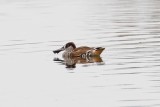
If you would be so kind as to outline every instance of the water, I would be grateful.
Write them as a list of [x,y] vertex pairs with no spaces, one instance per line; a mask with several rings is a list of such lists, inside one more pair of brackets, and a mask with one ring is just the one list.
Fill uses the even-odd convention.
[[[0,106],[3,107],[55,107],[108,107],[160,107],[160,57],[159,59],[160,51],[160,4],[159,0],[91,0],[26,0],[14,0],[10,1],[1,0],[0,3],[0,57]],[[90,59],[91,64],[85,61],[83,63],[77,63],[73,66],[67,67],[61,56],[62,53],[55,55],[51,51],[62,46],[69,41],[73,41],[78,46],[84,45],[89,46],[101,46],[106,48],[99,59]]]

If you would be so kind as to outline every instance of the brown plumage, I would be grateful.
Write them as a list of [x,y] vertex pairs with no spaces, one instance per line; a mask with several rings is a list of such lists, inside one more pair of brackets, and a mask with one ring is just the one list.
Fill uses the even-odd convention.
[[59,53],[61,51],[65,51],[63,54],[64,57],[68,56],[69,57],[80,57],[95,56],[100,56],[100,55],[105,48],[99,47],[90,47],[84,46],[78,47],[76,48],[75,44],[73,42],[69,42],[61,48],[53,51],[55,53]]

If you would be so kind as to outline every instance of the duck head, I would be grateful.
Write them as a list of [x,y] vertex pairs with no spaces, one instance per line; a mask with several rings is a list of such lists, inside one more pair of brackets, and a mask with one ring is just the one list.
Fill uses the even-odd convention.
[[71,51],[76,48],[75,44],[73,42],[69,42],[64,45],[64,46],[59,49],[53,51],[53,53],[57,53],[57,54],[62,51],[66,50],[67,51]]

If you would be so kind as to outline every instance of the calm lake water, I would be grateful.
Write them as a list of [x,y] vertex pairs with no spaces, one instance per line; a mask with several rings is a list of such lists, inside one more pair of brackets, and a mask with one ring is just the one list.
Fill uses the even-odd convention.
[[[3,107],[84,107],[160,107],[160,25],[160,0],[76,0],[1,0],[0,3],[0,59],[0,106]],[[83,63],[78,63],[73,66],[66,66],[67,61],[63,61],[62,54],[53,54],[53,50],[59,48],[69,41],[73,41],[78,46],[84,45],[93,47],[100,46],[106,48],[99,58],[93,58],[85,60]],[[69,59],[69,63],[72,65],[72,59]]]

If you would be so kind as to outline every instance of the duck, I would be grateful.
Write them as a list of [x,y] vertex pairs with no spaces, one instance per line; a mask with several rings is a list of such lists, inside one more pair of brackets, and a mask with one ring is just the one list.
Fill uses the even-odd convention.
[[58,54],[59,52],[64,51],[63,55],[62,53],[63,57],[83,57],[81,58],[96,56],[100,56],[100,55],[103,51],[105,48],[101,47],[92,47],[84,46],[76,47],[75,43],[73,42],[69,42],[67,43],[62,47],[59,49],[54,50],[53,52],[54,54]]

